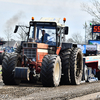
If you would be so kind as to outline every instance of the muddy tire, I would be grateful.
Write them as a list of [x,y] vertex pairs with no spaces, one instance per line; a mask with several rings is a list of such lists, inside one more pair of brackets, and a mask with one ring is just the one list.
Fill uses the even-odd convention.
[[61,60],[59,56],[55,55],[48,55],[44,56],[44,57],[42,61],[42,64],[41,71],[40,75],[43,86],[58,86],[60,84],[61,74]]
[[61,54],[62,67],[62,71],[63,75],[61,77],[61,84],[67,85],[65,84],[70,84],[70,61],[71,49],[68,49],[68,50],[61,52],[60,56]]
[[5,55],[3,59],[2,66],[2,79],[4,84],[7,85],[16,85],[20,83],[20,80],[18,80],[14,79],[14,72],[13,72],[15,67],[17,66],[21,66],[21,60],[20,56],[16,53],[9,53],[5,54]]
[[21,52],[22,46],[20,45],[18,45],[15,51],[15,53],[16,53],[20,54]]
[[83,70],[83,57],[81,49],[77,48],[74,48],[71,53],[70,66],[70,72],[71,84],[77,85],[80,84],[82,78]]

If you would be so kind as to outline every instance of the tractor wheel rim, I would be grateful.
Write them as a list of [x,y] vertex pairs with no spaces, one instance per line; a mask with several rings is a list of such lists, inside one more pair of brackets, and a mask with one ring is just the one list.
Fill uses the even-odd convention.
[[59,77],[59,69],[60,71],[59,67],[59,63],[57,62],[55,67],[54,74],[55,80],[58,81]]
[[27,75],[27,79],[29,82],[29,76],[30,70],[28,68]]
[[79,77],[81,69],[81,64],[80,63],[81,61],[80,56],[82,55],[78,54],[77,57],[77,59],[75,68],[76,72],[76,76]]

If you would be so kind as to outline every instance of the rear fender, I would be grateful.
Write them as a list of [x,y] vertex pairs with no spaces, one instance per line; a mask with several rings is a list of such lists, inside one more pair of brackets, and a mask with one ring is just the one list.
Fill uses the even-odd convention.
[[69,43],[62,43],[61,51],[62,50],[70,49],[74,47],[74,48],[77,47],[77,44]]

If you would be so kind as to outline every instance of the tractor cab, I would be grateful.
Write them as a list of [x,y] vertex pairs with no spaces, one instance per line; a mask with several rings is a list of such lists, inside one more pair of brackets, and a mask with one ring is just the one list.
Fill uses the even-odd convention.
[[62,42],[63,41],[64,41],[65,34],[68,34],[68,27],[66,27],[62,24],[60,24],[55,21],[51,21],[51,18],[50,21],[46,19],[46,21],[41,20],[39,21],[34,21],[33,18],[31,22],[30,20],[29,38],[28,36],[28,38],[30,41],[33,37],[33,42],[40,43],[48,44],[48,46],[59,47]]
[[55,23],[45,22],[47,23],[43,22],[45,23],[41,22],[30,22],[30,30],[29,39],[32,38],[33,38],[33,42],[40,43],[48,44],[50,46],[56,46],[56,23],[54,22]]

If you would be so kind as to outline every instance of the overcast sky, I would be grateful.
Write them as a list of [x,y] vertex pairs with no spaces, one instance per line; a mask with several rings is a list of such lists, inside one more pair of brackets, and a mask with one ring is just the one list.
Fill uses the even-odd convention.
[[[66,17],[66,25],[68,25],[70,29],[69,32],[68,38],[72,37],[71,36],[71,34],[75,33],[79,32],[78,33],[82,34],[83,37],[85,33],[85,30],[83,28],[83,24],[87,21],[91,20],[92,18],[89,14],[83,11],[82,12],[81,4],[84,3],[90,3],[90,0],[15,0],[0,0],[0,37],[6,38],[5,37],[4,32],[5,28],[9,27],[9,26],[13,28],[14,30],[14,26],[17,24],[22,23],[28,24],[31,19],[32,16],[34,16],[35,20],[38,20],[42,17],[46,17],[61,18],[60,22],[63,23],[63,18]],[[13,31],[12,32],[13,34]]]

